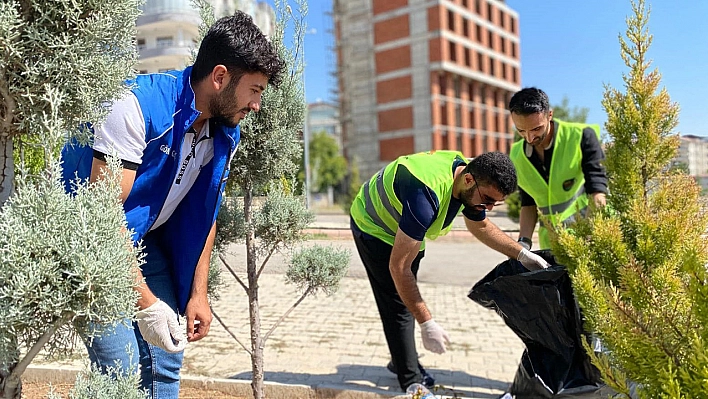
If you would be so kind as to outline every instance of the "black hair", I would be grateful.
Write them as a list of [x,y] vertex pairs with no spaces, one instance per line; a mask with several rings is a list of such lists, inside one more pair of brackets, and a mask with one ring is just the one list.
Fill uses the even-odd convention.
[[524,116],[540,113],[548,114],[550,110],[549,98],[545,92],[540,89],[533,87],[529,87],[519,91],[512,96],[509,102],[508,108],[511,113],[513,113]]
[[515,168],[508,155],[500,152],[487,152],[476,157],[465,167],[464,172],[472,174],[478,184],[482,186],[493,186],[501,193],[506,196],[516,191],[517,185],[517,177]]
[[234,15],[221,18],[213,24],[202,41],[191,74],[192,82],[199,82],[209,75],[216,66],[221,64],[226,67],[236,83],[244,73],[260,72],[267,76],[270,84],[277,87],[281,79],[281,75],[285,68],[285,64],[271,43],[261,31],[249,15],[241,11],[237,11]]

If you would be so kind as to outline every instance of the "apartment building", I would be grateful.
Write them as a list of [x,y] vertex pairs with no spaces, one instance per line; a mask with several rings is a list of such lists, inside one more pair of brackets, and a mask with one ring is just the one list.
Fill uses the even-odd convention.
[[680,137],[680,145],[678,150],[678,154],[674,161],[682,164],[686,166],[690,175],[695,176],[701,187],[708,188],[708,137],[704,137],[692,135],[685,135]]
[[520,57],[518,13],[500,0],[333,0],[333,13],[337,46],[340,112],[344,153],[351,160],[357,162],[364,176],[372,174],[388,162],[403,154],[432,150],[459,150],[469,157],[490,151],[508,152],[513,140],[512,123],[505,107],[511,95],[520,89]]
[[337,141],[337,143],[341,150],[341,126],[339,116],[339,107],[335,104],[323,101],[318,101],[308,104],[307,122],[309,131],[313,134],[319,132],[324,131]]
[[[139,61],[136,69],[141,73],[151,73],[184,68],[192,63],[192,53],[196,46],[199,36],[199,27],[201,20],[198,10],[194,9],[190,0],[147,0],[141,8],[143,13],[136,22],[137,28],[136,42],[139,52]],[[233,14],[237,10],[241,10],[250,15],[266,36],[272,34],[275,24],[275,17],[273,9],[264,1],[257,2],[253,0],[211,0],[215,16],[220,17]]]

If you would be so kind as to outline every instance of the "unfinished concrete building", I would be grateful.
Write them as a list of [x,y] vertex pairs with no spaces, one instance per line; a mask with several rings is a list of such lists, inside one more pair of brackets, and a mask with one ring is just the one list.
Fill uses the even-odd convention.
[[511,120],[505,108],[511,95],[520,89],[520,59],[518,14],[501,0],[333,0],[333,12],[337,45],[340,115],[342,122],[342,137],[345,156],[358,164],[364,179],[398,156],[421,151],[450,149],[462,151],[468,158],[489,151],[508,152],[513,139]]

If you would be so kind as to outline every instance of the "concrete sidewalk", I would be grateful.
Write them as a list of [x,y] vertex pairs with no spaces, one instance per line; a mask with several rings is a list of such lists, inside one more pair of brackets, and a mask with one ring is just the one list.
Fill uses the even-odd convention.
[[[390,360],[375,302],[362,264],[359,259],[349,232],[349,217],[343,214],[318,215],[312,229],[326,235],[329,239],[307,241],[304,245],[330,245],[351,251],[351,266],[338,291],[329,298],[323,294],[305,299],[274,332],[265,346],[265,379],[272,382],[333,387],[354,392],[376,392],[384,396],[401,394],[395,376],[384,368]],[[452,229],[460,235],[452,239],[429,242],[419,273],[420,290],[434,317],[451,334],[452,344],[444,355],[436,355],[424,350],[418,334],[418,345],[422,363],[445,389],[437,391],[447,397],[470,398],[497,398],[512,381],[523,349],[522,343],[504,324],[498,315],[467,299],[469,289],[495,266],[506,258],[473,239],[460,217]],[[224,378],[250,379],[250,359],[245,351],[238,346],[221,325],[213,325],[210,336],[202,342],[191,345],[185,353],[185,374]],[[278,254],[272,259],[260,279],[262,331],[267,331],[279,317],[300,297],[294,287],[285,284],[284,273],[287,267],[288,254]],[[222,290],[222,299],[214,305],[214,310],[245,345],[249,346],[248,304],[243,289],[234,281]],[[240,275],[245,275],[245,248],[235,245],[227,259]],[[489,219],[516,238],[516,225],[504,215],[491,213]]]

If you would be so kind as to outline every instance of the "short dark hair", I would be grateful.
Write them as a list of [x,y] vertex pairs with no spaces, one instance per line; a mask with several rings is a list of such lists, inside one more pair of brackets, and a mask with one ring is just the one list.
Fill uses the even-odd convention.
[[545,92],[540,89],[533,87],[529,87],[521,90],[514,94],[510,99],[508,107],[510,112],[513,113],[524,116],[540,113],[547,114],[550,110],[549,98]]
[[233,16],[226,16],[215,22],[202,40],[197,57],[191,72],[191,79],[195,82],[199,82],[209,75],[214,68],[220,64],[226,66],[236,83],[244,73],[260,72],[267,76],[270,84],[277,87],[280,82],[282,73],[285,68],[285,64],[272,44],[255,24],[249,15],[241,11],[237,11]]
[[500,152],[487,152],[476,157],[465,167],[464,172],[472,174],[478,184],[482,186],[493,186],[501,193],[506,196],[516,191],[517,185],[517,177],[515,168],[508,155]]

